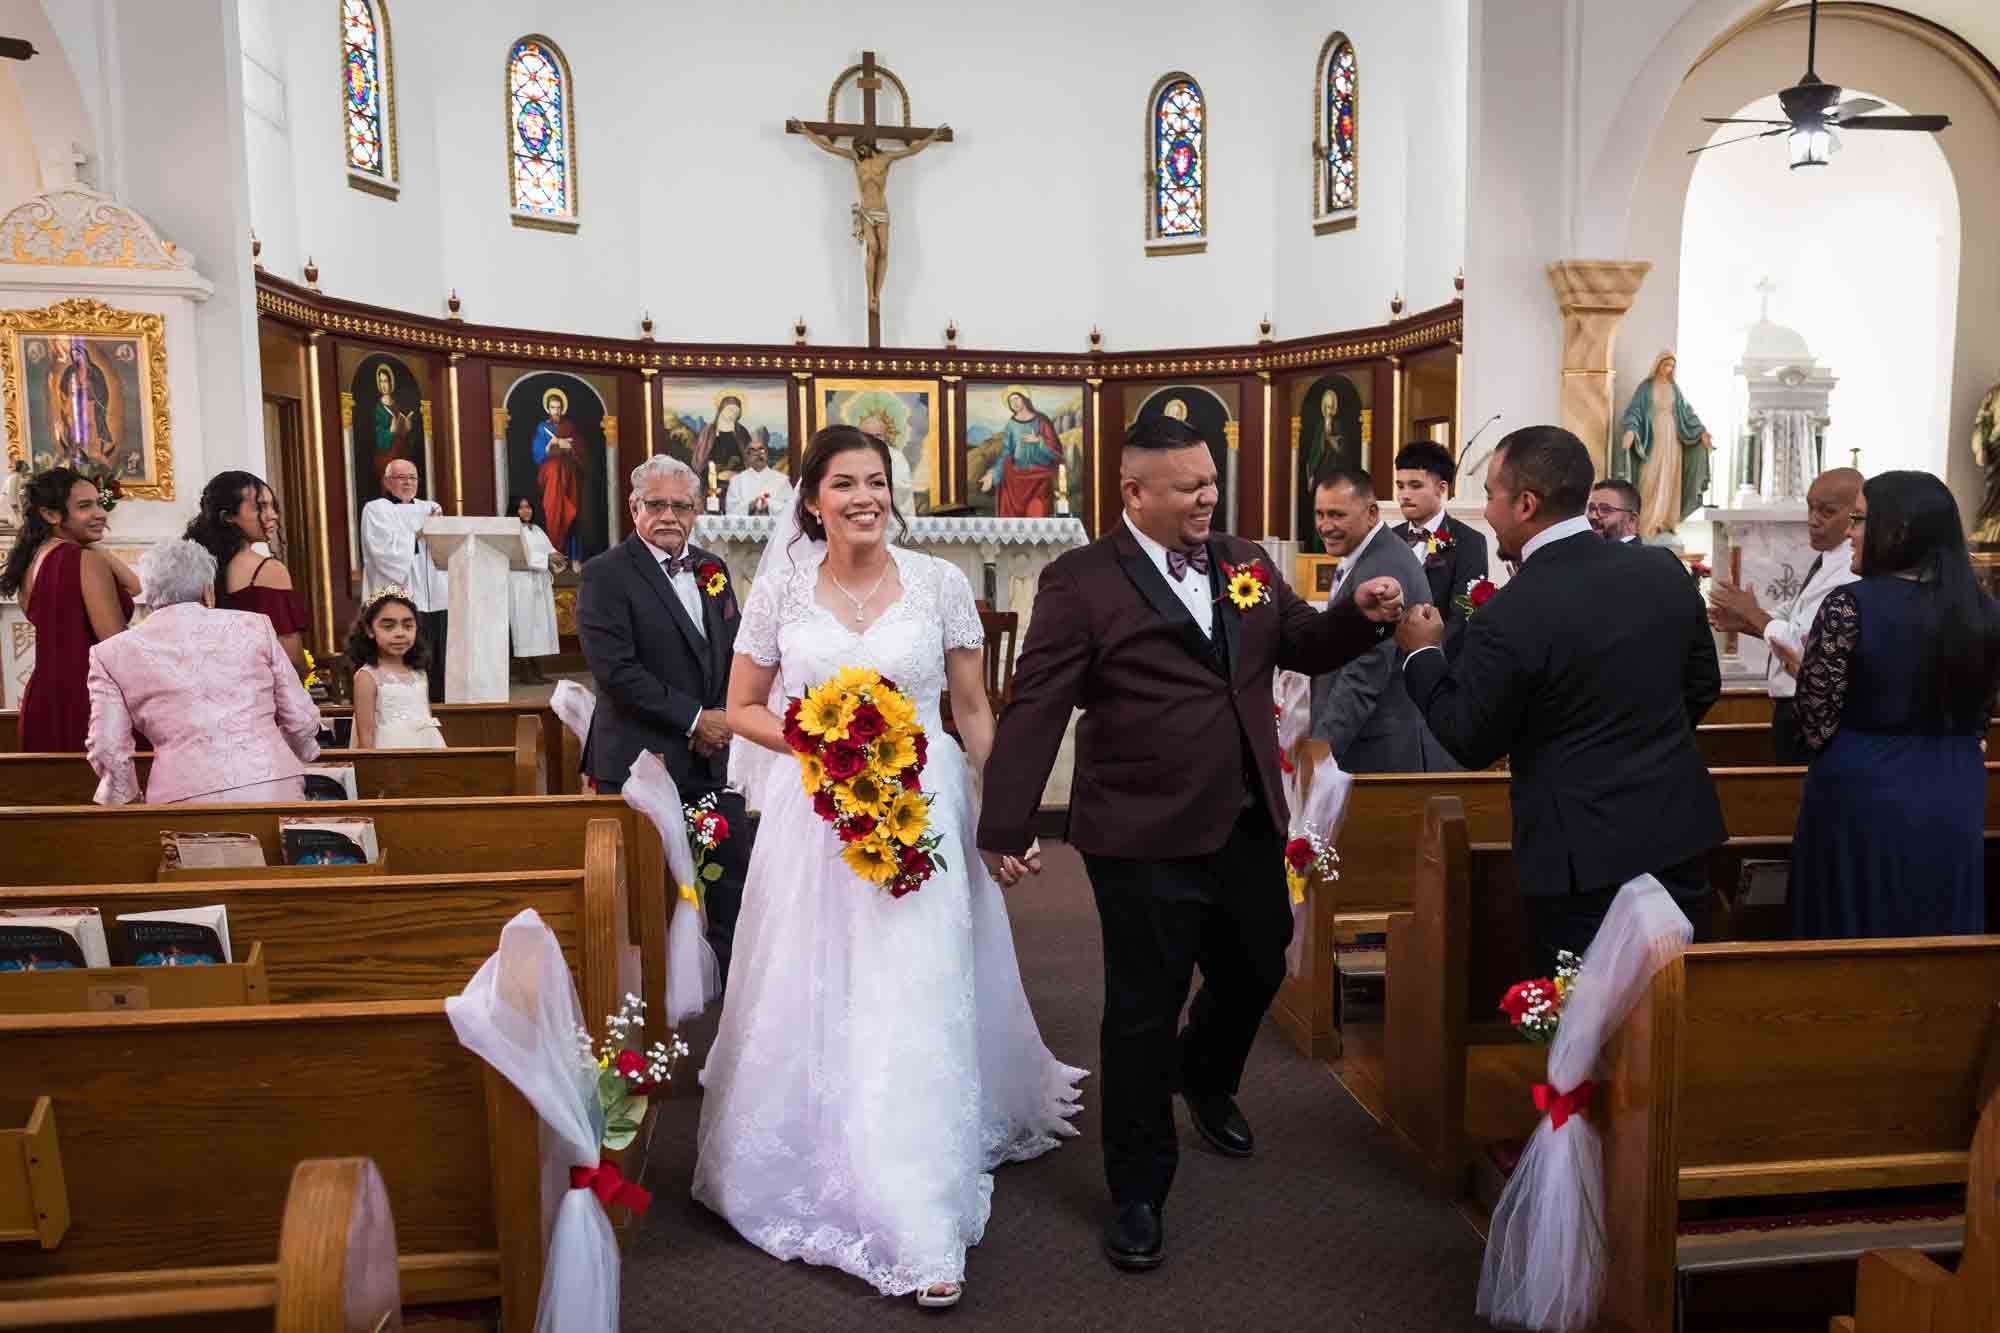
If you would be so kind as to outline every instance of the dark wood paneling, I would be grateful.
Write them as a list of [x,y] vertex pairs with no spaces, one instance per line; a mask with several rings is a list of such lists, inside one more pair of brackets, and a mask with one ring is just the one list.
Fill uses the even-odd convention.
[[[655,389],[650,379],[632,371],[615,374],[619,436],[616,458],[618,481],[609,519],[612,544],[622,541],[632,530],[628,501],[630,473],[651,453],[651,441],[646,437],[647,391]],[[658,405],[657,398],[652,405],[657,416]]]
[[1264,381],[1254,375],[1242,379],[1239,386],[1239,430],[1237,456],[1237,518],[1232,527],[1236,533],[1254,540],[1265,535],[1267,470],[1265,464],[1265,416],[1263,398]]
[[1097,516],[1096,531],[1101,534],[1110,532],[1123,510],[1119,486],[1119,470],[1122,451],[1124,412],[1122,386],[1114,382],[1103,382],[1098,389],[1098,406],[1093,418],[1104,430],[1096,458],[1095,506]]
[[460,414],[460,461],[464,491],[464,513],[469,516],[493,514],[502,502],[495,473],[491,408],[490,362],[486,358],[467,356],[458,363],[458,397],[456,407]]

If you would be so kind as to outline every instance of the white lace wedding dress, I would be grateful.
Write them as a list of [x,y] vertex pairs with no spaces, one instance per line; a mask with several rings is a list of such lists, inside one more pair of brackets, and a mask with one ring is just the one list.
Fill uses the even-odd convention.
[[815,814],[791,763],[783,760],[761,791],[762,820],[750,865],[719,1032],[707,1063],[693,1194],[771,1255],[841,1268],[892,1295],[965,1279],[966,1248],[979,1241],[989,1216],[994,1166],[1040,1155],[1071,1134],[1081,1070],[1057,1061],[1043,1044],[1023,991],[1003,895],[976,855],[971,777],[963,752],[941,729],[945,650],[982,644],[982,628],[965,576],[944,560],[892,548],[903,588],[900,600],[858,635],[814,601],[817,553],[758,578],[746,605],[735,648],[763,664],[780,664],[785,694],[797,696],[848,665],[880,670],[916,704],[930,743],[922,781],[948,865],[915,893],[895,900],[846,869],[833,830]]

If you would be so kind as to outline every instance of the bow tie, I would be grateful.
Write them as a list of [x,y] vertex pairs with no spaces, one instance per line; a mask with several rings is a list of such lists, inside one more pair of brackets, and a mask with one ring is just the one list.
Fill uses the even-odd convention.
[[1188,552],[1183,552],[1170,549],[1166,551],[1167,572],[1176,581],[1180,581],[1190,569],[1205,578],[1209,572],[1209,556],[1207,548],[1203,546]]
[[680,556],[668,556],[661,563],[661,569],[670,580],[683,571],[692,575],[696,570],[696,558],[690,550],[685,549]]

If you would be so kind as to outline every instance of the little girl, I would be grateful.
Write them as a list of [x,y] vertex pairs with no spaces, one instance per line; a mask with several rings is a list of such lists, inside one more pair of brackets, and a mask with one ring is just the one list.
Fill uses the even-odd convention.
[[429,661],[429,646],[421,635],[417,610],[412,600],[398,589],[385,589],[364,606],[348,641],[347,657],[358,666],[353,678],[354,706],[353,745],[360,749],[445,748],[441,728],[430,712],[426,667]]

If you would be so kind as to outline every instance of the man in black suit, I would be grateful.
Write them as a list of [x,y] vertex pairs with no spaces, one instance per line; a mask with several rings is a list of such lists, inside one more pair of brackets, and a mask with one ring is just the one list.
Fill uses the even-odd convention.
[[1607,478],[1595,482],[1585,511],[1591,528],[1602,540],[1632,547],[1643,552],[1658,552],[1660,557],[1685,575],[1689,572],[1671,547],[1642,543],[1637,533],[1637,518],[1642,498],[1633,483],[1624,479]]
[[1634,547],[1597,539],[1584,515],[1594,469],[1582,442],[1562,428],[1534,425],[1504,438],[1487,473],[1485,516],[1496,534],[1502,558],[1519,560],[1520,572],[1471,618],[1454,660],[1437,651],[1445,630],[1434,608],[1411,608],[1396,636],[1407,653],[1403,683],[1440,742],[1471,770],[1510,756],[1514,851],[1523,893],[1527,896],[1540,965],[1552,966],[1558,948],[1582,954],[1622,884],[1650,872],[1671,892],[1703,938],[1709,911],[1706,854],[1727,837],[1713,784],[1694,743],[1693,729],[1720,694],[1719,665],[1703,602],[1685,573]]
[[639,753],[657,752],[687,805],[712,792],[731,832],[714,854],[724,873],[705,888],[709,936],[725,979],[753,833],[741,795],[724,788],[730,731],[724,718],[728,676],[740,614],[726,565],[720,558],[690,545],[688,538],[700,506],[697,475],[685,464],[662,454],[648,459],[631,473],[632,537],[584,565],[577,603],[578,634],[598,695],[582,764],[601,794],[618,794]]
[[1455,478],[1455,465],[1448,450],[1426,439],[1406,445],[1395,457],[1395,497],[1405,521],[1390,530],[1415,551],[1431,586],[1431,601],[1455,632],[1464,615],[1455,601],[1473,581],[1487,577],[1489,568],[1486,536],[1477,529],[1445,514],[1444,504]]

